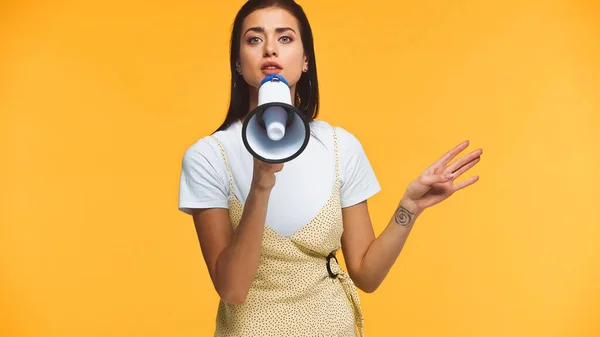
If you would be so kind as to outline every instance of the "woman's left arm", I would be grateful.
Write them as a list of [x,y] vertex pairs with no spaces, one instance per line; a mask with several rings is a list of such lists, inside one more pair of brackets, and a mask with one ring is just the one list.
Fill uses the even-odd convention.
[[465,141],[449,151],[441,158],[428,168],[415,180],[409,185],[400,201],[398,206],[383,232],[376,239],[368,211],[367,201],[342,209],[344,232],[342,236],[342,249],[349,274],[358,288],[367,293],[375,291],[384,279],[399,255],[418,217],[426,209],[444,200],[457,191],[475,183],[480,177],[475,176],[459,183],[453,183],[456,179],[480,161],[482,149],[476,150],[448,165],[451,160],[468,146],[469,142]]

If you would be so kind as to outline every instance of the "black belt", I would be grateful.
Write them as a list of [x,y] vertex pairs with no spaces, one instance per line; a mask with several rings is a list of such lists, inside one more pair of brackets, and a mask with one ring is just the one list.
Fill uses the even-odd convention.
[[334,279],[337,278],[338,274],[334,274],[332,271],[330,262],[332,258],[335,259],[336,263],[338,263],[338,261],[334,253],[335,252],[332,252],[326,257],[327,261],[326,265],[329,276]]

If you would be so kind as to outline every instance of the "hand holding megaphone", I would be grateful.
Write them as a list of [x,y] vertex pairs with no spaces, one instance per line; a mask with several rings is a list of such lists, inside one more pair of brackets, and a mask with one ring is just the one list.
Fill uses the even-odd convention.
[[258,160],[270,164],[280,164],[292,160],[301,154],[308,144],[310,137],[310,130],[306,116],[292,104],[290,88],[285,79],[281,75],[273,74],[263,79],[258,91],[258,106],[250,112],[244,121],[242,129],[242,140],[247,150]]
[[251,185],[251,188],[257,188],[261,190],[269,190],[273,188],[276,180],[275,173],[279,172],[283,169],[284,163],[276,164],[272,164],[264,162],[254,156],[253,161],[254,161],[253,168],[253,177]]

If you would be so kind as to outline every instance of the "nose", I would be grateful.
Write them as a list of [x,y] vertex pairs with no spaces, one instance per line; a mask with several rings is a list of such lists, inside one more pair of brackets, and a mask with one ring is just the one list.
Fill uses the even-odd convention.
[[266,47],[265,45],[264,56],[265,57],[276,57],[277,55],[277,50],[271,45],[267,45]]

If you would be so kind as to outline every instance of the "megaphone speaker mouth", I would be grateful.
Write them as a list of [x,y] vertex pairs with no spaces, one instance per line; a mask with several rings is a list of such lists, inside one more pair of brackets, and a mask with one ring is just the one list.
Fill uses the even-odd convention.
[[306,117],[299,109],[292,105],[290,89],[287,81],[281,76],[277,74],[270,74],[262,80],[258,93],[258,106],[247,115],[242,128],[242,138],[245,147],[252,155],[262,161],[269,163],[282,163],[292,160],[301,154],[308,144],[310,137],[309,125]]
[[270,102],[262,105],[250,112],[243,123],[242,132],[242,139],[245,147],[253,156],[262,161],[268,163],[282,163],[290,161],[298,156],[304,151],[308,144],[310,137],[310,130],[308,122],[305,117],[298,108],[284,103],[274,102]]

